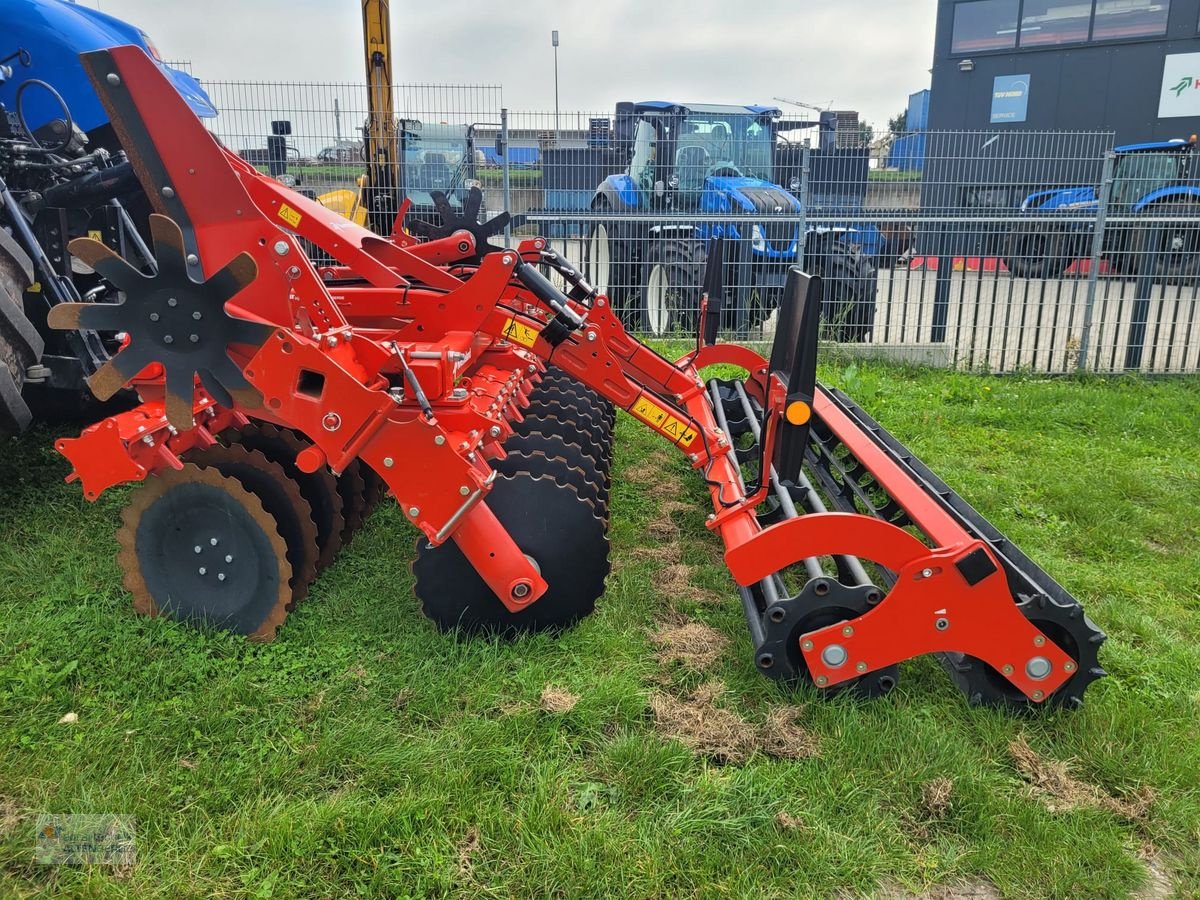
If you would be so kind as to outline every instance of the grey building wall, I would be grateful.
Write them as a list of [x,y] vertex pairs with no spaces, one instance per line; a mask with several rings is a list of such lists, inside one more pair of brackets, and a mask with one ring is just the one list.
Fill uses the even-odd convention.
[[[951,49],[955,7],[970,0],[939,0],[929,127],[933,129],[1015,129],[1113,131],[1118,143],[1183,137],[1200,130],[1200,118],[1158,118],[1164,60],[1167,54],[1200,52],[1200,0],[1170,0],[1166,37],[1122,39],[1009,50],[970,50],[956,53]],[[995,77],[1029,74],[1028,111],[1024,122],[995,124],[991,120]],[[964,58],[975,64],[971,71],[960,70]]]

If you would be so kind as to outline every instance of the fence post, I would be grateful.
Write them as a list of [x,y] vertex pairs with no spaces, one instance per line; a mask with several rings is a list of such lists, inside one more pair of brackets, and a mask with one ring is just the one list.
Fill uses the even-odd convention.
[[796,260],[796,265],[804,271],[807,234],[807,220],[810,197],[810,148],[806,146],[801,148],[801,163],[799,197],[800,204]]
[[[504,152],[501,158],[502,172],[502,199],[504,211],[511,213],[510,155],[509,150],[508,117],[508,109],[501,107],[500,141]],[[512,233],[511,224],[506,224],[504,231],[505,248],[511,247],[511,241]]]
[[1111,202],[1116,154],[1110,149],[1105,155],[1096,222],[1094,228],[1090,258],[1088,282],[1086,292],[1084,316],[1079,352],[1076,368],[1080,372],[1086,371],[1089,352],[1094,309],[1097,290],[1100,265],[1103,252],[1108,210]]

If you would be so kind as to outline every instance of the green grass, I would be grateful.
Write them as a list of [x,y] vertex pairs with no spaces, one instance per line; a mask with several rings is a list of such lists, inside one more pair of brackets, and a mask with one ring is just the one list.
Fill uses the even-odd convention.
[[[28,435],[0,457],[0,573],[0,896],[345,896],[840,896],[984,881],[1008,897],[1127,897],[1146,880],[1138,850],[1157,852],[1181,896],[1200,895],[1200,553],[1200,385],[1193,381],[999,379],[863,363],[825,370],[1077,595],[1110,636],[1102,660],[1112,675],[1092,688],[1083,711],[1019,717],[967,707],[932,659],[907,663],[898,690],[880,702],[822,701],[806,690],[790,697],[754,672],[740,607],[704,522],[706,493],[684,465],[627,417],[620,422],[612,517],[614,573],[596,615],[560,639],[458,642],[425,623],[409,590],[414,533],[393,508],[378,512],[268,646],[134,616],[113,555],[122,490],[86,504],[44,430]],[[782,761],[757,752],[740,765],[717,765],[659,734],[647,703],[654,690],[681,696],[712,677],[728,686],[718,704],[755,724],[790,703],[821,748],[816,758]],[[33,865],[32,819],[39,813],[123,813],[137,818],[138,862],[127,871]],[[1046,759],[1069,761],[1074,776],[1118,798],[1148,786],[1156,796],[1148,816],[1131,822],[1097,807],[1055,811],[1024,782],[1006,748],[1020,734]],[[659,665],[649,634],[674,609],[727,635],[731,645],[707,672]],[[661,564],[637,550],[663,542],[648,532],[663,498],[679,498],[693,509],[673,514],[694,588],[664,584]],[[582,696],[565,715],[542,712],[537,701],[548,682]],[[950,807],[935,814],[922,803],[922,787],[939,777],[953,780]],[[798,819],[798,828],[777,824],[781,812]]]
[[922,180],[922,173],[917,171],[877,169],[873,169],[868,171],[868,180],[879,182],[918,182]]

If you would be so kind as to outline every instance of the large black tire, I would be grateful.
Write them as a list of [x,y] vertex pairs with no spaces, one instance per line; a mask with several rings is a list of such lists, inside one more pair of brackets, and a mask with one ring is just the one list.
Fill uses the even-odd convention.
[[32,422],[32,413],[22,394],[28,369],[38,363],[43,345],[33,326],[24,315],[23,293],[28,281],[24,266],[0,247],[0,440],[23,432]]
[[[627,309],[629,300],[634,291],[633,276],[636,268],[633,261],[633,247],[627,237],[620,232],[624,226],[617,223],[597,222],[591,224],[583,250],[584,274],[589,282],[608,298],[613,309],[622,315]],[[613,211],[606,200],[598,200],[592,211],[601,213]]]
[[1151,223],[1142,228],[1138,245],[1137,272],[1151,265],[1150,276],[1174,284],[1188,282],[1200,278],[1200,202],[1178,202],[1152,205],[1142,210],[1140,214],[1150,217],[1180,217],[1190,220],[1185,222]]
[[638,301],[639,328],[649,336],[661,336],[676,330],[687,331],[694,330],[697,319],[707,253],[703,243],[692,239],[666,238],[653,238],[642,269],[641,290]]
[[809,273],[823,278],[823,296],[821,322],[821,339],[844,343],[866,342],[873,330],[876,309],[877,279],[876,270],[859,246],[849,241],[838,239],[820,243],[813,252],[806,254],[806,262]]
[[1017,224],[1005,238],[1003,262],[1013,276],[1024,278],[1053,278],[1062,274],[1071,262],[1064,250],[1062,232],[1043,223],[1030,222]]

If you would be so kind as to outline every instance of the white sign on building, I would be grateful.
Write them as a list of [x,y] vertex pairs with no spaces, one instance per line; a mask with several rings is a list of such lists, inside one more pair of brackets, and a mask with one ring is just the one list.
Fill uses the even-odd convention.
[[1200,53],[1168,54],[1164,62],[1164,70],[1160,96],[1158,118],[1189,117],[1200,117]]

